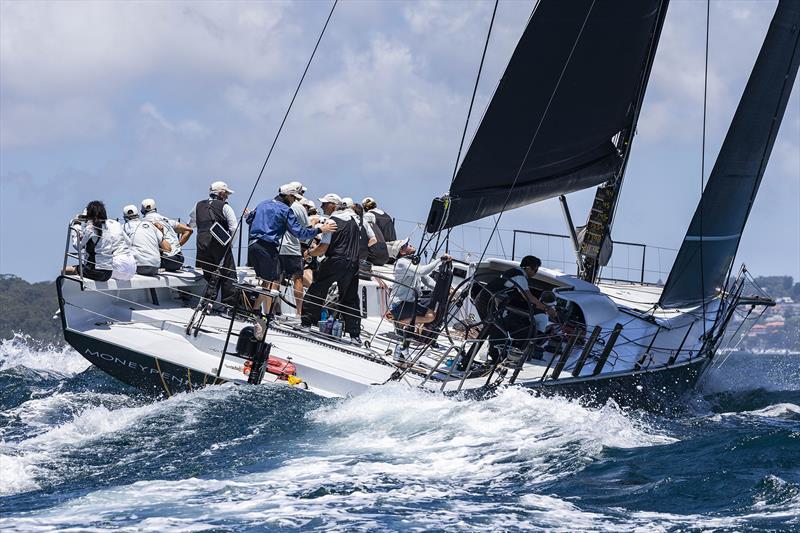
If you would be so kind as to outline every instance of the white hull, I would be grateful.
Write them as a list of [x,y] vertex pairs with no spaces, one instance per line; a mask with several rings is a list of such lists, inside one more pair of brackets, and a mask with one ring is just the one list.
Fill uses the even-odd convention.
[[[218,382],[247,383],[246,359],[234,353],[237,333],[249,323],[238,319],[234,322],[226,356],[220,366],[231,320],[218,316],[206,316],[196,335],[185,333],[194,311],[187,298],[201,293],[205,283],[199,274],[191,271],[148,278],[138,276],[129,282],[96,283],[85,279],[83,291],[79,278],[67,276],[58,279],[65,337],[83,355],[107,372],[127,383],[168,394]],[[557,272],[544,270],[536,278],[552,285],[558,295],[581,309],[588,330],[599,325],[602,330],[595,350],[577,373],[575,367],[584,349],[577,345],[566,355],[545,353],[543,359],[531,359],[520,368],[514,384],[545,390],[587,390],[603,382],[630,382],[641,390],[641,378],[664,373],[691,385],[704,367],[709,355],[700,355],[704,325],[696,310],[659,315],[645,312],[646,298],[653,295],[653,288],[631,285],[594,286]],[[295,367],[300,387],[320,396],[335,397],[359,394],[367,388],[399,379],[411,386],[446,392],[477,390],[510,381],[514,369],[477,372],[465,377],[441,363],[458,352],[443,334],[438,340],[439,347],[427,349],[412,366],[395,364],[391,355],[398,342],[393,325],[383,318],[388,294],[386,284],[377,280],[364,281],[367,317],[362,320],[363,338],[372,340],[368,349],[315,332],[303,333],[275,321],[266,339],[272,346],[271,356],[289,360]],[[616,324],[623,325],[619,337],[601,368],[598,359]],[[263,383],[289,383],[275,375],[266,373]],[[482,268],[504,269],[506,262],[489,261]],[[485,350],[478,350],[475,361],[486,359]],[[714,324],[707,315],[706,330]]]

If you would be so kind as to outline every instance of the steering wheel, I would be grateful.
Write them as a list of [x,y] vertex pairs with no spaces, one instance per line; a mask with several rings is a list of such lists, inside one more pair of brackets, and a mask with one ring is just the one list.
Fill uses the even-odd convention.
[[[450,298],[445,321],[445,332],[450,342],[455,345],[466,339],[483,339],[481,345],[490,340],[498,340],[501,336],[507,340],[523,340],[527,343],[531,342],[535,333],[535,323],[533,319],[533,306],[525,296],[525,290],[513,280],[507,280],[512,286],[493,291],[488,288],[489,283],[501,274],[494,272],[483,272],[466,279],[457,286]],[[515,315],[524,319],[528,326],[509,330],[509,318]],[[515,300],[522,301],[522,308],[508,305],[515,295],[520,296]],[[480,349],[479,345],[474,349]]]

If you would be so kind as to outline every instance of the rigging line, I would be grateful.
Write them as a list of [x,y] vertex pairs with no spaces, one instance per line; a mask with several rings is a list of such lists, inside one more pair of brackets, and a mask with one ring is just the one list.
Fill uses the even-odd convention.
[[[232,244],[236,236],[241,230],[245,215],[245,212],[252,199],[281,133],[290,112],[311,64],[337,4],[339,0],[334,0],[333,4],[307,63],[278,129],[259,173],[246,202],[245,208],[239,218],[238,223],[223,251],[222,257],[218,264],[218,268],[223,265],[228,255],[232,250]],[[217,294],[219,283],[219,278],[215,277],[212,282],[215,286],[214,293]],[[201,298],[198,304],[197,310],[203,305],[205,298]]]
[[[456,177],[461,156],[477,92],[487,52],[499,2],[499,0],[495,0],[491,18],[484,45],[469,106],[458,150],[450,185],[451,189]],[[446,243],[446,247],[449,251],[449,243],[450,231],[448,230],[445,239]]]
[[498,215],[489,237],[481,255],[478,261],[479,264],[485,255],[492,238],[505,211],[509,200],[532,149],[538,136],[540,130],[547,115],[565,73],[570,63],[594,7],[596,0],[593,0],[574,42],[563,68],[549,99],[546,107],[540,119],[524,157],[518,168],[511,186],[509,189],[504,202],[503,207]]
[[[756,198],[757,193],[767,165],[771,151],[771,146],[768,142],[764,147],[762,154],[758,172],[761,176],[756,180],[756,185],[750,195],[750,199],[748,203],[744,221],[742,222],[741,231],[743,232],[748,218]],[[791,71],[790,66],[783,80],[781,91],[781,96],[776,103],[776,107],[772,114],[772,120],[769,129],[769,134],[767,138],[773,138],[773,143],[777,136],[777,132],[773,135],[775,128],[779,127],[781,120],[779,116],[779,112],[781,105],[781,101],[788,85],[789,93],[787,100],[791,95],[793,80],[789,75]],[[788,64],[793,65],[795,56],[800,48],[800,31],[794,30],[795,36],[791,58]],[[727,277],[730,277],[733,270],[734,263],[732,259],[728,270]],[[738,251],[740,242],[738,242],[734,251],[734,259]]]
[[[456,176],[461,155],[478,87],[495,19],[499,0],[495,0],[492,14],[476,78],[471,97],[467,115],[455,163],[450,186],[451,188]],[[425,243],[425,232],[423,232],[417,252],[418,257],[422,255],[433,240],[433,235]],[[437,232],[436,243],[434,247],[434,257],[439,254],[440,248],[439,244],[441,235],[441,230]],[[449,243],[450,231],[448,231],[444,240],[444,246],[449,251]],[[418,261],[414,274],[416,277],[419,266]],[[447,217],[443,218],[442,226]]]
[[700,226],[699,236],[700,240],[700,250],[699,257],[700,261],[701,289],[701,293],[703,297],[702,309],[703,313],[703,331],[704,339],[707,334],[706,319],[705,284],[703,228],[704,194],[703,196],[704,186],[705,163],[706,141],[707,97],[708,73],[709,44],[710,22],[710,0],[707,0],[706,13],[705,57],[704,82],[702,133],[700,188],[699,220]]
[[461,156],[475,99],[488,47],[496,15],[499,0],[495,0],[495,2],[480,62],[472,94],[458,151],[454,166],[450,187],[451,187],[456,177],[458,166]]
[[[248,207],[252,199],[279,138],[291,110],[313,60],[339,0],[334,0],[329,13],[310,56],[295,90],[281,122],[270,147],[263,164],[246,202],[245,209]],[[237,225],[236,232],[240,231],[241,226],[245,215],[243,211],[239,218],[239,224]],[[225,255],[230,248],[233,241],[233,235],[226,247]]]
[[[458,145],[458,152],[453,168],[453,175],[450,179],[450,186],[448,190],[453,187],[453,183],[456,179],[456,175],[458,172],[458,164],[461,159],[461,153],[464,148],[464,142],[467,137],[467,131],[469,128],[469,121],[472,116],[472,110],[475,105],[475,97],[478,93],[478,87],[480,84],[484,61],[486,60],[486,52],[489,48],[489,42],[491,38],[494,25],[495,16],[497,15],[497,7],[501,0],[495,0],[492,10],[492,17],[489,21],[489,28],[486,34],[486,39],[483,44],[483,51],[481,54],[481,60],[478,66],[478,72],[475,78],[475,84],[472,88],[472,96],[469,101],[469,107],[467,110],[467,117],[464,123],[464,129],[461,133],[461,140]],[[450,230],[445,236],[445,248],[449,250],[450,244]],[[438,237],[436,246],[438,249]],[[443,221],[448,220],[445,217]]]
[[[628,161],[631,153],[633,141],[635,134],[644,99],[646,87],[655,57],[654,49],[657,45],[660,39],[661,29],[665,15],[664,13],[667,9],[666,4],[662,2],[659,7],[659,15],[656,17],[662,19],[661,23],[656,22],[648,51],[648,58],[640,85],[640,89],[638,97],[639,102],[632,121],[632,131],[627,144],[624,157],[624,161],[621,170],[620,180],[624,179]],[[615,219],[616,212],[620,204],[618,200],[614,204],[611,215],[611,221],[609,225],[609,231]],[[618,195],[621,194],[622,181],[620,181],[618,188]]]

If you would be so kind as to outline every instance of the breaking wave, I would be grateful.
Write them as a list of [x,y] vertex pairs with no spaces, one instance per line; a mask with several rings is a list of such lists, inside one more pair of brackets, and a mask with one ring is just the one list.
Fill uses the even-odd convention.
[[281,386],[244,387],[220,386],[156,402],[106,377],[69,349],[28,347],[21,339],[0,344],[0,393],[13,392],[13,401],[3,400],[0,424],[0,528],[9,529],[235,530],[271,527],[331,530],[374,529],[628,530],[790,528],[800,526],[800,471],[787,466],[800,450],[800,408],[794,400],[727,412],[718,409],[668,416],[625,410],[611,402],[597,409],[561,398],[543,398],[513,387],[485,400],[443,397],[395,385],[373,389],[357,397],[333,401]]

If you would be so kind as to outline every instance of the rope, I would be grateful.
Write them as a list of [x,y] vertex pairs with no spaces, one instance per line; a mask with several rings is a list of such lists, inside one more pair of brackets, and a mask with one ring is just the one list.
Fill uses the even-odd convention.
[[240,231],[245,216],[244,212],[250,204],[279,138],[291,110],[318,48],[324,34],[328,26],[329,22],[338,3],[338,0],[334,0],[329,13],[306,65],[277,131],[255,182],[246,201],[245,208],[239,218],[239,222],[231,238],[226,245],[223,257],[218,266],[222,265],[229,251],[231,251],[232,245],[236,233]]
[[701,281],[701,292],[703,296],[702,311],[703,309],[703,327],[704,339],[707,333],[706,328],[705,276],[704,263],[703,219],[704,203],[704,185],[706,133],[707,105],[708,67],[709,49],[710,11],[710,0],[707,0],[706,19],[704,83],[703,108],[702,131],[701,172],[700,177],[700,203],[698,211],[699,215],[700,229],[699,233],[700,239],[700,248],[699,252]]
[[462,151],[477,92],[485,59],[492,30],[496,15],[499,0],[495,0],[492,14],[477,74],[463,130],[451,180],[450,188],[455,180]]
[[524,157],[516,173],[513,181],[504,201],[503,207],[497,217],[486,245],[478,261],[479,264],[483,259],[487,251],[492,238],[505,211],[519,177],[525,165],[533,147],[556,94],[560,86],[560,84],[573,56],[574,52],[581,37],[594,7],[596,0],[594,0],[588,10],[584,20],[555,86],[548,101],[547,105],[540,119]]

